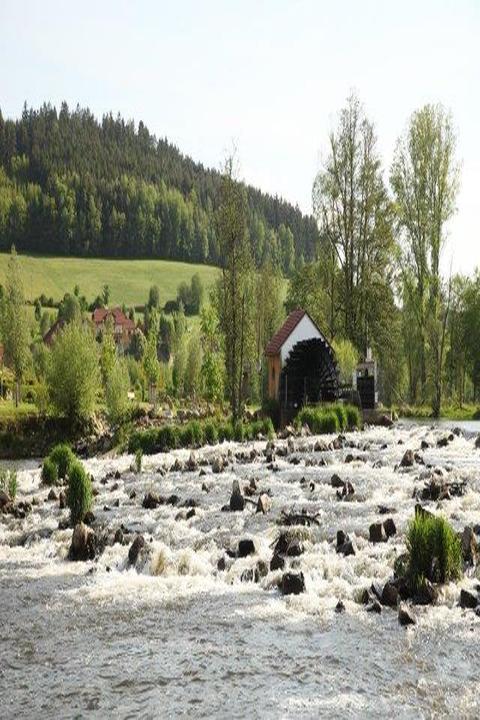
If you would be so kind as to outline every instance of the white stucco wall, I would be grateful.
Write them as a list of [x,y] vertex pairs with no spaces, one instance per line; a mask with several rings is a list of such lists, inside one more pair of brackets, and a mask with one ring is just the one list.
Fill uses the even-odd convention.
[[315,338],[323,338],[323,337],[309,317],[305,315],[287,339],[281,349],[280,356],[281,354],[281,367],[283,367],[287,358],[295,344],[300,341]]

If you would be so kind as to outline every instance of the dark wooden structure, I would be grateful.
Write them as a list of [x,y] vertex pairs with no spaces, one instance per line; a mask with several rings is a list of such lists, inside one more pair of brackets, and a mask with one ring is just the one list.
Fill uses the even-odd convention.
[[299,309],[293,311],[269,343],[266,350],[268,370],[268,395],[279,402],[283,422],[288,421],[304,404],[335,401],[338,397],[339,391],[338,375],[335,354],[333,349],[315,323],[305,311]]

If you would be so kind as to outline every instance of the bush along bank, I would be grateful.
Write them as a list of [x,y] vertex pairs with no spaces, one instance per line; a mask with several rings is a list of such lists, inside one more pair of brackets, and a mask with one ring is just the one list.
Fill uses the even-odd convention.
[[339,404],[311,407],[306,407],[302,408],[296,417],[295,422],[297,427],[307,426],[311,432],[315,434],[336,433],[347,430],[361,429],[361,418],[359,409],[356,406],[350,405]]
[[212,419],[207,421],[192,421],[182,425],[164,425],[160,427],[132,432],[128,442],[128,452],[135,453],[140,450],[146,454],[154,454],[160,452],[168,452],[175,449],[184,448],[197,448],[205,444],[214,445],[220,442],[234,440],[239,442],[258,439],[271,439],[274,435],[274,430],[271,418],[249,422],[238,421],[234,423]]

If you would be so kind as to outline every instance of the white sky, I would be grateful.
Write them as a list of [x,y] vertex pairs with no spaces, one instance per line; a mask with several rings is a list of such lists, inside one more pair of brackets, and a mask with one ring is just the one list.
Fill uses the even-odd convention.
[[59,1],[51,0],[0,0],[0,107],[5,117],[19,116],[24,102],[36,107],[44,101],[89,107],[98,116],[111,110],[136,121],[143,120],[152,132],[175,143],[181,150],[206,165],[218,167],[227,148],[235,141],[240,155],[242,175],[249,182],[311,211],[311,186],[335,116],[351,89],[355,89],[375,122],[386,169],[390,162],[394,144],[412,111],[426,102],[441,102],[453,112],[458,134],[458,155],[463,167],[457,214],[451,225],[444,267],[469,273],[480,261],[480,234],[476,200],[480,185],[480,0],[221,0],[131,0]]

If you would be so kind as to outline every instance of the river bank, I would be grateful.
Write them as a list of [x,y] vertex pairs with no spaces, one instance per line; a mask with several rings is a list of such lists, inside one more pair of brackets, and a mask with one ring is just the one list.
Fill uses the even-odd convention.
[[[34,504],[24,519],[0,515],[0,618],[3,628],[0,688],[6,717],[140,716],[251,717],[382,717],[393,710],[398,717],[432,716],[473,717],[479,710],[475,668],[479,661],[480,618],[457,605],[461,588],[477,592],[474,573],[442,589],[436,606],[413,607],[416,625],[402,629],[395,610],[384,606],[380,614],[369,612],[357,599],[373,583],[381,587],[391,576],[395,560],[405,549],[405,531],[420,493],[437,467],[446,482],[465,483],[465,494],[438,501],[422,501],[427,509],[447,516],[457,531],[480,523],[480,451],[475,449],[474,432],[459,433],[444,444],[445,428],[398,424],[393,429],[373,428],[346,434],[343,443],[330,436],[276,440],[274,453],[266,454],[266,443],[225,443],[196,451],[194,465],[187,450],[144,457],[141,474],[131,472],[132,456],[88,459],[85,464],[95,480],[94,528],[112,537],[121,528],[123,542],[109,542],[97,560],[77,563],[66,560],[73,530],[59,528],[68,515],[40,484],[40,470],[37,461],[18,463],[19,500]],[[305,593],[283,596],[277,585],[283,570],[270,570],[274,544],[283,530],[281,516],[304,511],[319,521],[300,528],[301,554],[286,558],[286,570],[304,574]],[[242,512],[226,512],[235,479],[242,490],[255,484],[256,489]],[[371,543],[368,528],[386,517],[392,517],[397,532],[385,542]],[[133,565],[127,560],[132,541],[140,533],[148,551]],[[337,530],[347,532],[356,549],[353,556],[336,552]],[[334,475],[354,486],[353,495],[339,499],[331,481]],[[406,450],[415,451],[425,464],[399,467]],[[258,495],[268,494],[271,506],[266,514],[255,512]],[[240,540],[252,541],[254,553],[237,557]],[[144,507],[148,494],[171,500]],[[222,472],[214,472],[213,460],[224,458]],[[255,576],[261,562],[268,572]],[[335,611],[340,600],[345,611]]]

